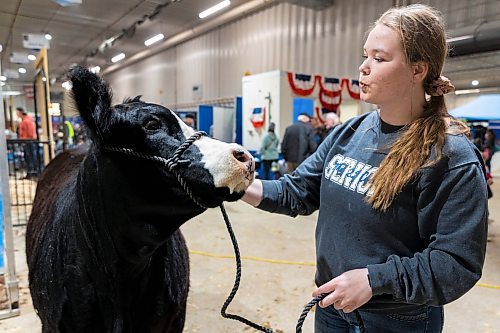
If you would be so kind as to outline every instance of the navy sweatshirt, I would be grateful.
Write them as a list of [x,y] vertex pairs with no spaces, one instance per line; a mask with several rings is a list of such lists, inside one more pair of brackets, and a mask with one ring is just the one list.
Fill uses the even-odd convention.
[[263,181],[263,199],[258,208],[268,211],[292,216],[307,215],[319,209],[316,231],[317,272],[316,285],[321,285],[346,271],[359,268],[368,268],[370,282],[374,297],[361,308],[368,311],[403,312],[425,305],[442,305],[457,299],[468,291],[480,279],[485,256],[487,229],[487,195],[484,171],[479,152],[464,135],[447,135],[443,151],[443,158],[434,165],[422,169],[411,183],[407,184],[397,196],[387,212],[375,211],[366,201],[366,196],[371,195],[368,181],[388,153],[388,149],[401,132],[383,133],[378,112],[374,111],[352,119],[335,129],[312,155],[292,174],[275,181]]

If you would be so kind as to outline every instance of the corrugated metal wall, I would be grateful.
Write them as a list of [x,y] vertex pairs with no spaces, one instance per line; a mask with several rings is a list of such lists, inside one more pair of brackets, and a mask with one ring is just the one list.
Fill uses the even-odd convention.
[[277,69],[312,74],[317,73],[328,76],[358,78],[358,65],[361,61],[363,38],[368,26],[386,9],[392,5],[392,0],[364,1],[336,1],[335,5],[323,11],[318,11],[284,3],[276,5],[230,23],[154,56],[112,73],[107,76],[115,93],[116,101],[132,95],[143,94],[145,100],[165,104],[181,104],[193,101],[193,86],[200,86],[202,100],[241,95],[241,79],[245,72],[256,74]]
[[275,70],[283,70],[304,73],[316,73],[328,76],[357,78],[361,59],[364,36],[371,23],[383,12],[397,2],[402,5],[420,2],[435,6],[446,15],[448,30],[478,24],[485,20],[500,19],[500,8],[498,0],[432,0],[428,1],[358,0],[336,0],[334,6],[322,11],[318,11],[284,3],[278,4],[218,28],[156,55],[112,73],[107,76],[115,92],[116,102],[127,96],[142,94],[146,100],[167,105],[189,103],[194,100],[193,86],[198,86],[201,90],[201,99],[211,99],[241,95],[241,78],[247,72],[254,74]]

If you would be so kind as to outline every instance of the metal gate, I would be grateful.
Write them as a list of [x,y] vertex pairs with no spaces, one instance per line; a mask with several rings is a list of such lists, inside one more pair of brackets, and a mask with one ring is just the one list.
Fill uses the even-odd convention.
[[45,146],[50,143],[37,140],[27,140],[23,139],[13,140],[8,139],[7,142],[7,154],[9,174],[9,183],[11,203],[12,226],[21,226],[26,225],[30,215],[35,194],[38,178],[43,170],[44,166],[43,154]]

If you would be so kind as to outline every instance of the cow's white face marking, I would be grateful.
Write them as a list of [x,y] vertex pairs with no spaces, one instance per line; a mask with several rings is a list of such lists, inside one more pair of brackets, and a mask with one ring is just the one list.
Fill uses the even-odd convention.
[[[248,176],[248,170],[245,164],[238,161],[233,155],[233,150],[244,149],[236,143],[226,143],[204,136],[194,142],[199,149],[203,156],[202,161],[205,167],[212,176],[214,180],[215,187],[228,187],[231,193],[244,191],[250,185],[251,181]],[[186,139],[190,137],[195,133],[194,129],[187,125],[174,113],[179,123],[181,129]]]
[[233,155],[233,151],[242,149],[241,146],[234,143],[229,144],[220,141],[205,137],[200,138],[202,139],[196,141],[194,144],[198,146],[203,155],[202,162],[204,162],[206,168],[214,178],[214,185],[217,187],[228,187],[231,193],[235,192],[242,192],[250,185],[251,181],[248,175],[249,170],[248,170],[246,165],[238,161]]

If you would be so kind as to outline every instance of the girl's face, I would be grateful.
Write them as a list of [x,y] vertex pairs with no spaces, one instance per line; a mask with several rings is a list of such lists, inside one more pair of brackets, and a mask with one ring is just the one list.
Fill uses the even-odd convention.
[[397,33],[388,27],[384,25],[379,24],[370,32],[364,46],[364,57],[365,59],[359,68],[360,74],[360,98],[366,102],[379,105],[380,108],[385,104],[393,104],[411,97],[412,84],[413,80],[412,67],[406,63],[405,57],[402,46]]

